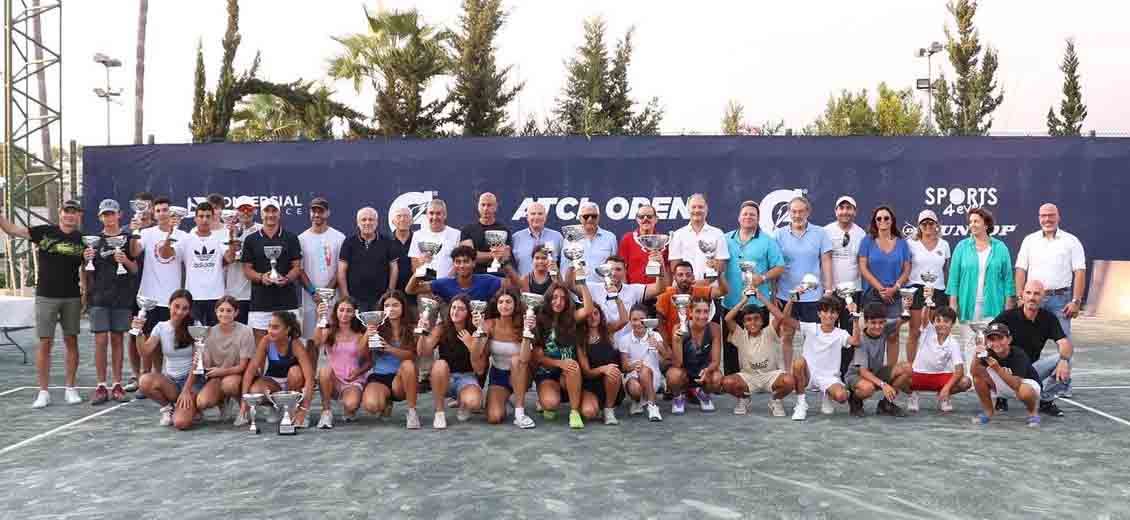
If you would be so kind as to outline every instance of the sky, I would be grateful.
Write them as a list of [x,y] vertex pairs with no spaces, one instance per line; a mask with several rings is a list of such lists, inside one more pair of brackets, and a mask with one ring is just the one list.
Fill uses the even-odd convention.
[[[832,2],[809,0],[782,2],[719,1],[681,2],[632,0],[551,2],[511,0],[505,3],[510,15],[497,41],[497,63],[514,65],[513,78],[527,84],[510,111],[516,123],[551,112],[566,75],[564,63],[582,42],[584,18],[600,15],[607,21],[609,42],[620,38],[629,27],[635,26],[635,50],[629,74],[634,97],[640,102],[657,96],[666,113],[661,128],[664,133],[718,133],[724,105],[732,98],[744,104],[747,119],[754,124],[783,119],[788,127],[800,129],[819,116],[833,91],[866,89],[873,93],[881,80],[896,88],[910,87],[928,72],[927,60],[913,56],[916,49],[945,39],[944,26],[952,23],[942,0]],[[1062,74],[1059,70],[1065,38],[1074,37],[1080,57],[1084,99],[1090,114],[1083,127],[1104,134],[1130,134],[1126,94],[1130,89],[1126,52],[1130,47],[1130,3],[1093,0],[1019,2],[991,0],[981,4],[975,20],[983,42],[999,50],[999,82],[1006,98],[994,115],[993,133],[1043,133],[1048,107],[1061,101]],[[133,140],[134,76],[138,2],[134,0],[85,0],[66,2],[63,15],[63,136],[85,145],[106,144],[106,106],[91,90],[105,84],[105,69],[91,59],[96,51],[121,59],[125,66],[111,71],[111,86],[124,89],[120,105],[111,105],[111,144],[128,144]],[[240,15],[241,44],[236,61],[237,71],[249,66],[257,50],[263,53],[259,76],[270,81],[326,80],[336,91],[335,99],[371,115],[373,91],[354,92],[350,82],[329,82],[326,61],[342,49],[331,37],[366,30],[362,7],[376,10],[376,0],[243,0]],[[158,143],[188,143],[196,44],[203,42],[210,89],[216,79],[226,18],[224,0],[151,0],[148,15],[145,94],[145,134],[154,134]],[[461,12],[459,0],[385,1],[385,8],[417,8],[428,23],[453,26]],[[933,57],[934,74],[952,72],[942,53]],[[430,89],[437,95],[446,91],[445,81]],[[49,23],[47,38],[56,33]]]

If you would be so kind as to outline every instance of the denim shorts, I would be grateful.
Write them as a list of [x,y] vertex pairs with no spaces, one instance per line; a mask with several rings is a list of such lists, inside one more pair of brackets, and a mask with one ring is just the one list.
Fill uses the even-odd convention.
[[449,385],[447,391],[447,397],[458,399],[460,393],[464,387],[471,386],[480,387],[478,378],[473,372],[460,372],[458,373],[451,373],[449,377]]
[[123,333],[130,329],[133,315],[132,310],[127,308],[122,309],[106,307],[91,307],[89,311],[90,327],[92,333],[102,333],[106,332]]
[[510,383],[510,370],[501,370],[491,366],[489,373],[489,382],[490,386],[498,386],[512,392],[514,391]]
[[[188,373],[183,378],[173,378],[170,376],[166,376],[173,382],[176,387],[176,391],[178,395],[182,392],[185,384],[188,378]],[[205,383],[205,376],[200,376],[195,379],[192,391],[195,393],[199,393],[202,389]]]

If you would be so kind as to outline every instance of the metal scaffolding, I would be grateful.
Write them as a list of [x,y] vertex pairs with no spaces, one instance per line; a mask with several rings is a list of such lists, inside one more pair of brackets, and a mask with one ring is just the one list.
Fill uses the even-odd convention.
[[[4,105],[4,132],[2,154],[3,211],[8,220],[23,226],[32,226],[55,221],[62,201],[63,168],[62,153],[62,0],[43,2],[39,0],[4,0],[4,60],[3,83]],[[11,290],[35,284],[34,247],[26,240],[9,237],[4,246],[3,286]],[[45,34],[44,27],[53,30],[54,34]],[[52,144],[58,147],[59,153],[52,153]],[[34,79],[37,92],[31,91]],[[32,145],[36,136],[41,142]]]

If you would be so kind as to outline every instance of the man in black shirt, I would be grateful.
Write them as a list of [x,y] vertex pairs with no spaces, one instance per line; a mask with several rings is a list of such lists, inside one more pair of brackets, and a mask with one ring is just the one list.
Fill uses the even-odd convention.
[[[248,325],[252,327],[257,341],[266,333],[273,311],[285,311],[292,313],[301,324],[301,316],[297,286],[293,283],[300,278],[302,253],[300,243],[296,235],[281,228],[279,202],[273,198],[265,198],[261,204],[262,228],[245,239],[240,257],[246,278],[251,282],[251,295]],[[280,252],[272,272],[272,265],[266,253],[267,248],[277,248]]]
[[[85,272],[85,296],[89,313],[91,331],[95,336],[95,364],[97,379],[97,386],[91,398],[91,405],[100,405],[111,399],[121,402],[126,400],[122,379],[124,333],[130,328],[135,302],[138,265],[128,253],[127,245],[130,234],[128,230],[123,230],[120,224],[120,206],[114,199],[104,199],[99,205],[99,219],[102,224],[101,240],[96,248],[86,248],[83,258],[94,263],[95,270]],[[107,346],[111,347],[113,386],[111,391],[107,386]]]
[[[511,263],[514,263],[511,249],[512,243],[512,235],[506,225],[496,222],[496,214],[498,207],[497,199],[493,193],[487,192],[481,195],[478,200],[478,208],[479,218],[477,222],[464,226],[461,230],[461,245],[472,246],[477,252],[474,273],[479,274],[488,273],[487,268],[494,260],[491,249],[486,240],[486,231],[502,231],[506,233],[505,244],[498,247],[504,251],[503,258],[509,258]],[[499,271],[491,274],[503,278],[507,277],[505,271],[499,268]]]
[[28,239],[37,246],[36,329],[40,340],[37,355],[37,377],[40,388],[32,408],[42,408],[51,404],[48,389],[52,347],[56,324],[61,325],[65,349],[65,401],[69,404],[79,404],[83,401],[75,386],[76,374],[79,358],[77,343],[82,307],[78,273],[83,264],[83,250],[82,235],[78,230],[83,211],[79,201],[69,200],[63,203],[58,225],[40,225],[29,228],[10,222],[0,215],[0,228],[11,237]]
[[[409,249],[413,241],[412,219],[411,212],[406,206],[394,209],[390,216],[394,229],[391,240],[397,247],[395,254],[397,258],[397,278],[394,287],[401,292],[405,292],[407,284],[413,273],[412,260],[409,255]],[[417,300],[415,295],[406,295],[410,306],[415,306]]]
[[377,211],[369,206],[359,210],[357,214],[358,233],[346,239],[341,248],[338,266],[338,285],[343,297],[350,297],[357,302],[357,309],[362,312],[374,310],[381,296],[390,288],[395,288],[399,272],[397,261],[401,247],[392,241],[381,237],[377,234],[378,216]]
[[[1070,385],[1071,363],[1073,347],[1063,330],[1059,320],[1055,314],[1043,308],[1044,290],[1042,283],[1036,280],[1028,280],[1023,288],[1020,306],[1003,312],[993,320],[1007,325],[1011,332],[1011,346],[1021,349],[1031,360],[1042,384],[1042,389],[1039,408],[1042,414],[1060,417],[1064,414],[1053,401]],[[1058,348],[1054,355],[1042,358],[1041,354],[1048,340],[1054,341]]]
[[1028,412],[1027,423],[1029,427],[1039,427],[1040,421],[1037,406],[1041,391],[1037,373],[1023,350],[1011,346],[1012,340],[1009,327],[1000,322],[990,323],[985,332],[985,338],[988,343],[987,347],[983,344],[977,344],[976,357],[972,364],[972,373],[975,390],[983,410],[973,420],[974,424],[986,425],[995,413],[992,399],[993,395],[1014,396],[1024,403]]

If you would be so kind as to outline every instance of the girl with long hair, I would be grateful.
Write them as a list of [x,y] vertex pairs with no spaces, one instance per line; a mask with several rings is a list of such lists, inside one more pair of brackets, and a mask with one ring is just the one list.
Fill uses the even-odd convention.
[[535,428],[536,424],[524,411],[525,395],[528,388],[532,346],[531,340],[523,337],[523,326],[533,328],[537,318],[525,317],[525,306],[516,290],[508,288],[499,291],[489,302],[486,316],[474,316],[474,325],[484,331],[484,335],[476,339],[487,346],[490,362],[487,402],[487,421],[491,424],[500,424],[507,416],[507,403],[512,394],[516,396],[514,424],[523,429]]
[[[327,326],[316,330],[313,340],[315,345],[321,345],[326,352],[329,365],[318,368],[318,378],[322,401],[322,411],[317,427],[321,429],[333,429],[332,401],[340,399],[344,412],[344,419],[347,423],[352,421],[361,403],[366,375],[372,364],[368,348],[363,348],[361,343],[365,332],[365,326],[356,318],[357,304],[351,297],[344,297],[336,302],[328,315]],[[319,303],[318,315],[325,315],[326,302]]]
[[239,301],[228,294],[216,300],[215,309],[217,324],[211,327],[205,339],[206,348],[204,358],[205,371],[203,388],[196,396],[196,408],[201,411],[214,406],[220,406],[222,418],[228,399],[240,400],[243,375],[255,350],[254,334],[251,328],[236,321],[239,311]]
[[379,334],[382,339],[383,348],[371,354],[373,358],[372,371],[369,375],[362,396],[362,405],[368,413],[391,416],[393,401],[407,400],[406,428],[411,429],[420,429],[420,423],[416,407],[417,402],[418,374],[416,363],[417,353],[413,330],[414,324],[405,294],[397,290],[390,290],[382,296],[379,306],[385,312],[385,324],[380,327],[374,324],[369,325],[365,333],[365,343],[373,334]]
[[587,284],[578,284],[583,302],[582,307],[577,309],[568,288],[562,284],[555,283],[548,288],[538,316],[538,331],[533,356],[537,369],[534,375],[539,400],[543,410],[543,417],[548,420],[554,420],[561,401],[561,393],[564,386],[570,405],[569,423],[571,428],[577,429],[585,427],[580,412],[582,392],[582,377],[581,368],[577,361],[577,348],[579,344],[578,323],[584,323],[594,308]]
[[314,377],[311,359],[301,338],[301,329],[294,314],[286,311],[277,311],[272,313],[266,334],[259,340],[255,353],[244,374],[243,387],[245,393],[260,393],[266,395],[281,391],[295,391],[302,388],[302,399],[293,419],[296,428],[305,428],[308,424],[309,403],[313,394]]
[[445,398],[457,399],[458,404],[457,419],[461,422],[468,420],[472,412],[482,407],[483,392],[479,382],[479,376],[485,373],[487,363],[486,348],[474,336],[475,328],[470,316],[470,298],[465,295],[458,295],[451,300],[441,324],[433,328],[429,334],[418,336],[418,356],[423,357],[435,357],[429,377],[435,406],[434,428],[444,430],[447,426],[445,408]]
[[[194,342],[188,331],[193,300],[191,292],[179,288],[170,295],[169,304],[170,320],[158,322],[140,349],[143,356],[150,356],[159,350],[164,355],[163,372],[150,372],[143,375],[139,384],[144,395],[161,405],[160,426],[173,426],[179,430],[189,429],[197,415],[195,394],[203,387],[204,381],[193,374]],[[137,329],[144,327],[144,320],[135,317],[131,326]]]
[[[592,419],[597,416],[598,410],[603,409],[603,419],[605,425],[615,425],[619,423],[613,409],[622,402],[624,395],[622,387],[623,377],[620,368],[620,353],[613,344],[608,324],[600,307],[594,307],[581,327],[581,347],[577,351],[580,368],[583,375],[581,413],[585,419]],[[620,316],[628,316],[621,300],[616,299]]]

